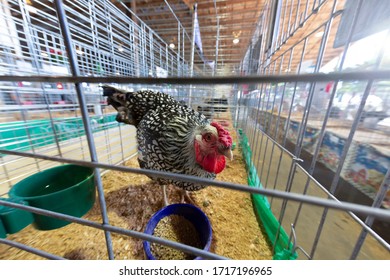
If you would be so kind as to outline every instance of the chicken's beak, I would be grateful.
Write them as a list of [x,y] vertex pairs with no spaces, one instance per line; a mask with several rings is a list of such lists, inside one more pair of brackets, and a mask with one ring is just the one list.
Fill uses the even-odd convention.
[[220,149],[220,153],[232,161],[233,159],[233,154],[231,148],[222,148],[224,149]]

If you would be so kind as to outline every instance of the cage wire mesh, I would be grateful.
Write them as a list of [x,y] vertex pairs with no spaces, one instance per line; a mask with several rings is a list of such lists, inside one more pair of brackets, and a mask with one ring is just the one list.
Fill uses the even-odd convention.
[[[117,171],[137,172],[121,164],[137,154],[136,127],[116,123],[116,111],[106,103],[101,86],[106,83],[131,91],[153,89],[167,93],[211,119],[234,124],[247,169],[250,188],[229,183],[208,182],[212,186],[236,189],[251,192],[255,208],[263,203],[275,228],[269,237],[274,251],[284,237],[284,249],[301,259],[390,259],[389,216],[389,171],[390,157],[388,117],[390,108],[389,53],[388,47],[390,30],[386,25],[362,35],[362,22],[367,14],[382,11],[382,16],[389,15],[387,6],[370,8],[364,0],[352,6],[352,1],[265,1],[254,33],[239,69],[244,77],[205,77],[197,70],[193,75],[199,78],[189,79],[192,69],[187,45],[191,43],[189,33],[178,20],[178,50],[174,49],[123,4],[121,9],[107,1],[32,1],[13,1],[1,0],[0,55],[1,169],[0,194],[7,198],[9,189],[20,180],[38,172],[63,163],[75,163],[96,168],[98,196],[103,223],[49,212],[0,200],[0,204],[62,218],[104,232],[108,255],[99,255],[102,259],[115,257],[115,249],[112,244],[112,234],[130,236],[160,243],[208,258],[225,258],[215,254],[110,224],[100,173]],[[63,257],[39,249],[30,244],[1,238],[0,242],[49,259]],[[364,64],[357,59],[359,40],[370,35],[372,55]],[[264,211],[259,219],[264,221]]]

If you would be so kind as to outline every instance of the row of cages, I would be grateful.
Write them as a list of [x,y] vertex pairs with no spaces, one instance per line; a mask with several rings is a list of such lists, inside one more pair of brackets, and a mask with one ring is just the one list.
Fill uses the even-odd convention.
[[[163,77],[168,75],[181,76],[190,73],[188,64],[184,59],[184,49],[177,52],[169,47],[158,35],[141,21],[135,22],[116,6],[107,1],[64,1],[66,13],[72,35],[72,43],[76,53],[80,74],[84,76],[122,76]],[[10,1],[2,0],[0,4],[0,15],[1,25],[5,27],[0,32],[0,75],[70,75],[69,63],[62,36],[58,32],[59,24],[56,14],[53,1],[34,1],[34,6],[23,1]]]
[[[389,81],[376,81],[371,84],[361,81],[348,81],[312,83],[294,83],[262,84],[259,90],[255,90],[250,92],[240,91],[239,104],[245,106],[249,119],[260,129],[281,145],[286,145],[286,141],[301,147],[329,169],[336,173],[342,155],[346,152],[346,161],[341,170],[341,177],[353,185],[370,198],[374,199],[383,182],[390,163],[390,154],[388,138],[390,133],[389,118]],[[390,202],[388,194],[382,202],[382,207],[389,208]],[[360,91],[348,90],[356,86],[361,87]],[[349,137],[353,141],[348,143]],[[365,103],[361,102],[364,97]],[[363,87],[368,87],[367,91]]]
[[[336,83],[331,81],[329,82],[321,82],[313,84],[309,83],[291,83],[268,85],[262,85],[261,88],[249,91],[247,90],[242,91],[242,97],[241,102],[252,107],[258,107],[260,110],[267,111],[285,116],[289,115],[296,116],[302,115],[305,109],[309,94],[312,99],[310,106],[310,118],[320,121],[324,118],[326,113],[325,109],[330,105],[330,118],[334,121],[343,122],[346,126],[354,120],[360,104],[361,104],[367,83],[362,81],[341,81]],[[390,84],[386,79],[381,81],[375,81],[370,88],[360,120],[360,127],[386,134],[389,133],[390,103]]]
[[[249,174],[260,179],[254,183],[266,189],[279,190],[332,199],[390,210],[390,193],[388,186],[390,159],[388,108],[378,96],[388,101],[389,80],[376,80],[368,82],[362,80],[350,81],[337,80],[321,82],[279,82],[256,84],[244,84],[236,86],[235,94],[237,103],[235,121],[237,125],[247,137],[250,149],[246,156],[246,161],[250,161]],[[315,256],[321,259],[331,259],[336,255],[342,258],[347,258],[359,256],[365,258],[389,258],[389,248],[388,222],[379,220],[368,222],[364,217],[350,212],[343,225],[336,221],[344,220],[344,214],[293,202],[270,198],[270,207],[284,228],[288,231],[292,239],[296,238],[305,258]],[[362,87],[360,91],[349,91],[354,86]],[[368,224],[372,233],[367,235]],[[354,96],[350,92],[361,92]],[[335,224],[341,225],[336,229]],[[331,250],[325,246],[332,246]]]

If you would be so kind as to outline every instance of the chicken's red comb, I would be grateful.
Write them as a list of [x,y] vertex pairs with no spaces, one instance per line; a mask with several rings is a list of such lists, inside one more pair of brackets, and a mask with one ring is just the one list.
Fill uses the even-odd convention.
[[231,147],[232,145],[232,139],[229,132],[225,129],[218,123],[216,122],[212,122],[211,125],[215,127],[217,130],[219,138],[219,141],[223,143],[226,147]]

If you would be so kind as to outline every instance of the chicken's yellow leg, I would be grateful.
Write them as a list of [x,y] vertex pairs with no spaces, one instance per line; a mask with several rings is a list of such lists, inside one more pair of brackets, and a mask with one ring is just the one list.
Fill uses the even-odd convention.
[[166,185],[162,185],[163,194],[164,206],[168,206],[169,205],[166,192]]
[[191,198],[186,190],[181,190],[181,203],[184,203],[186,198],[187,200],[190,204],[195,204],[194,200]]

